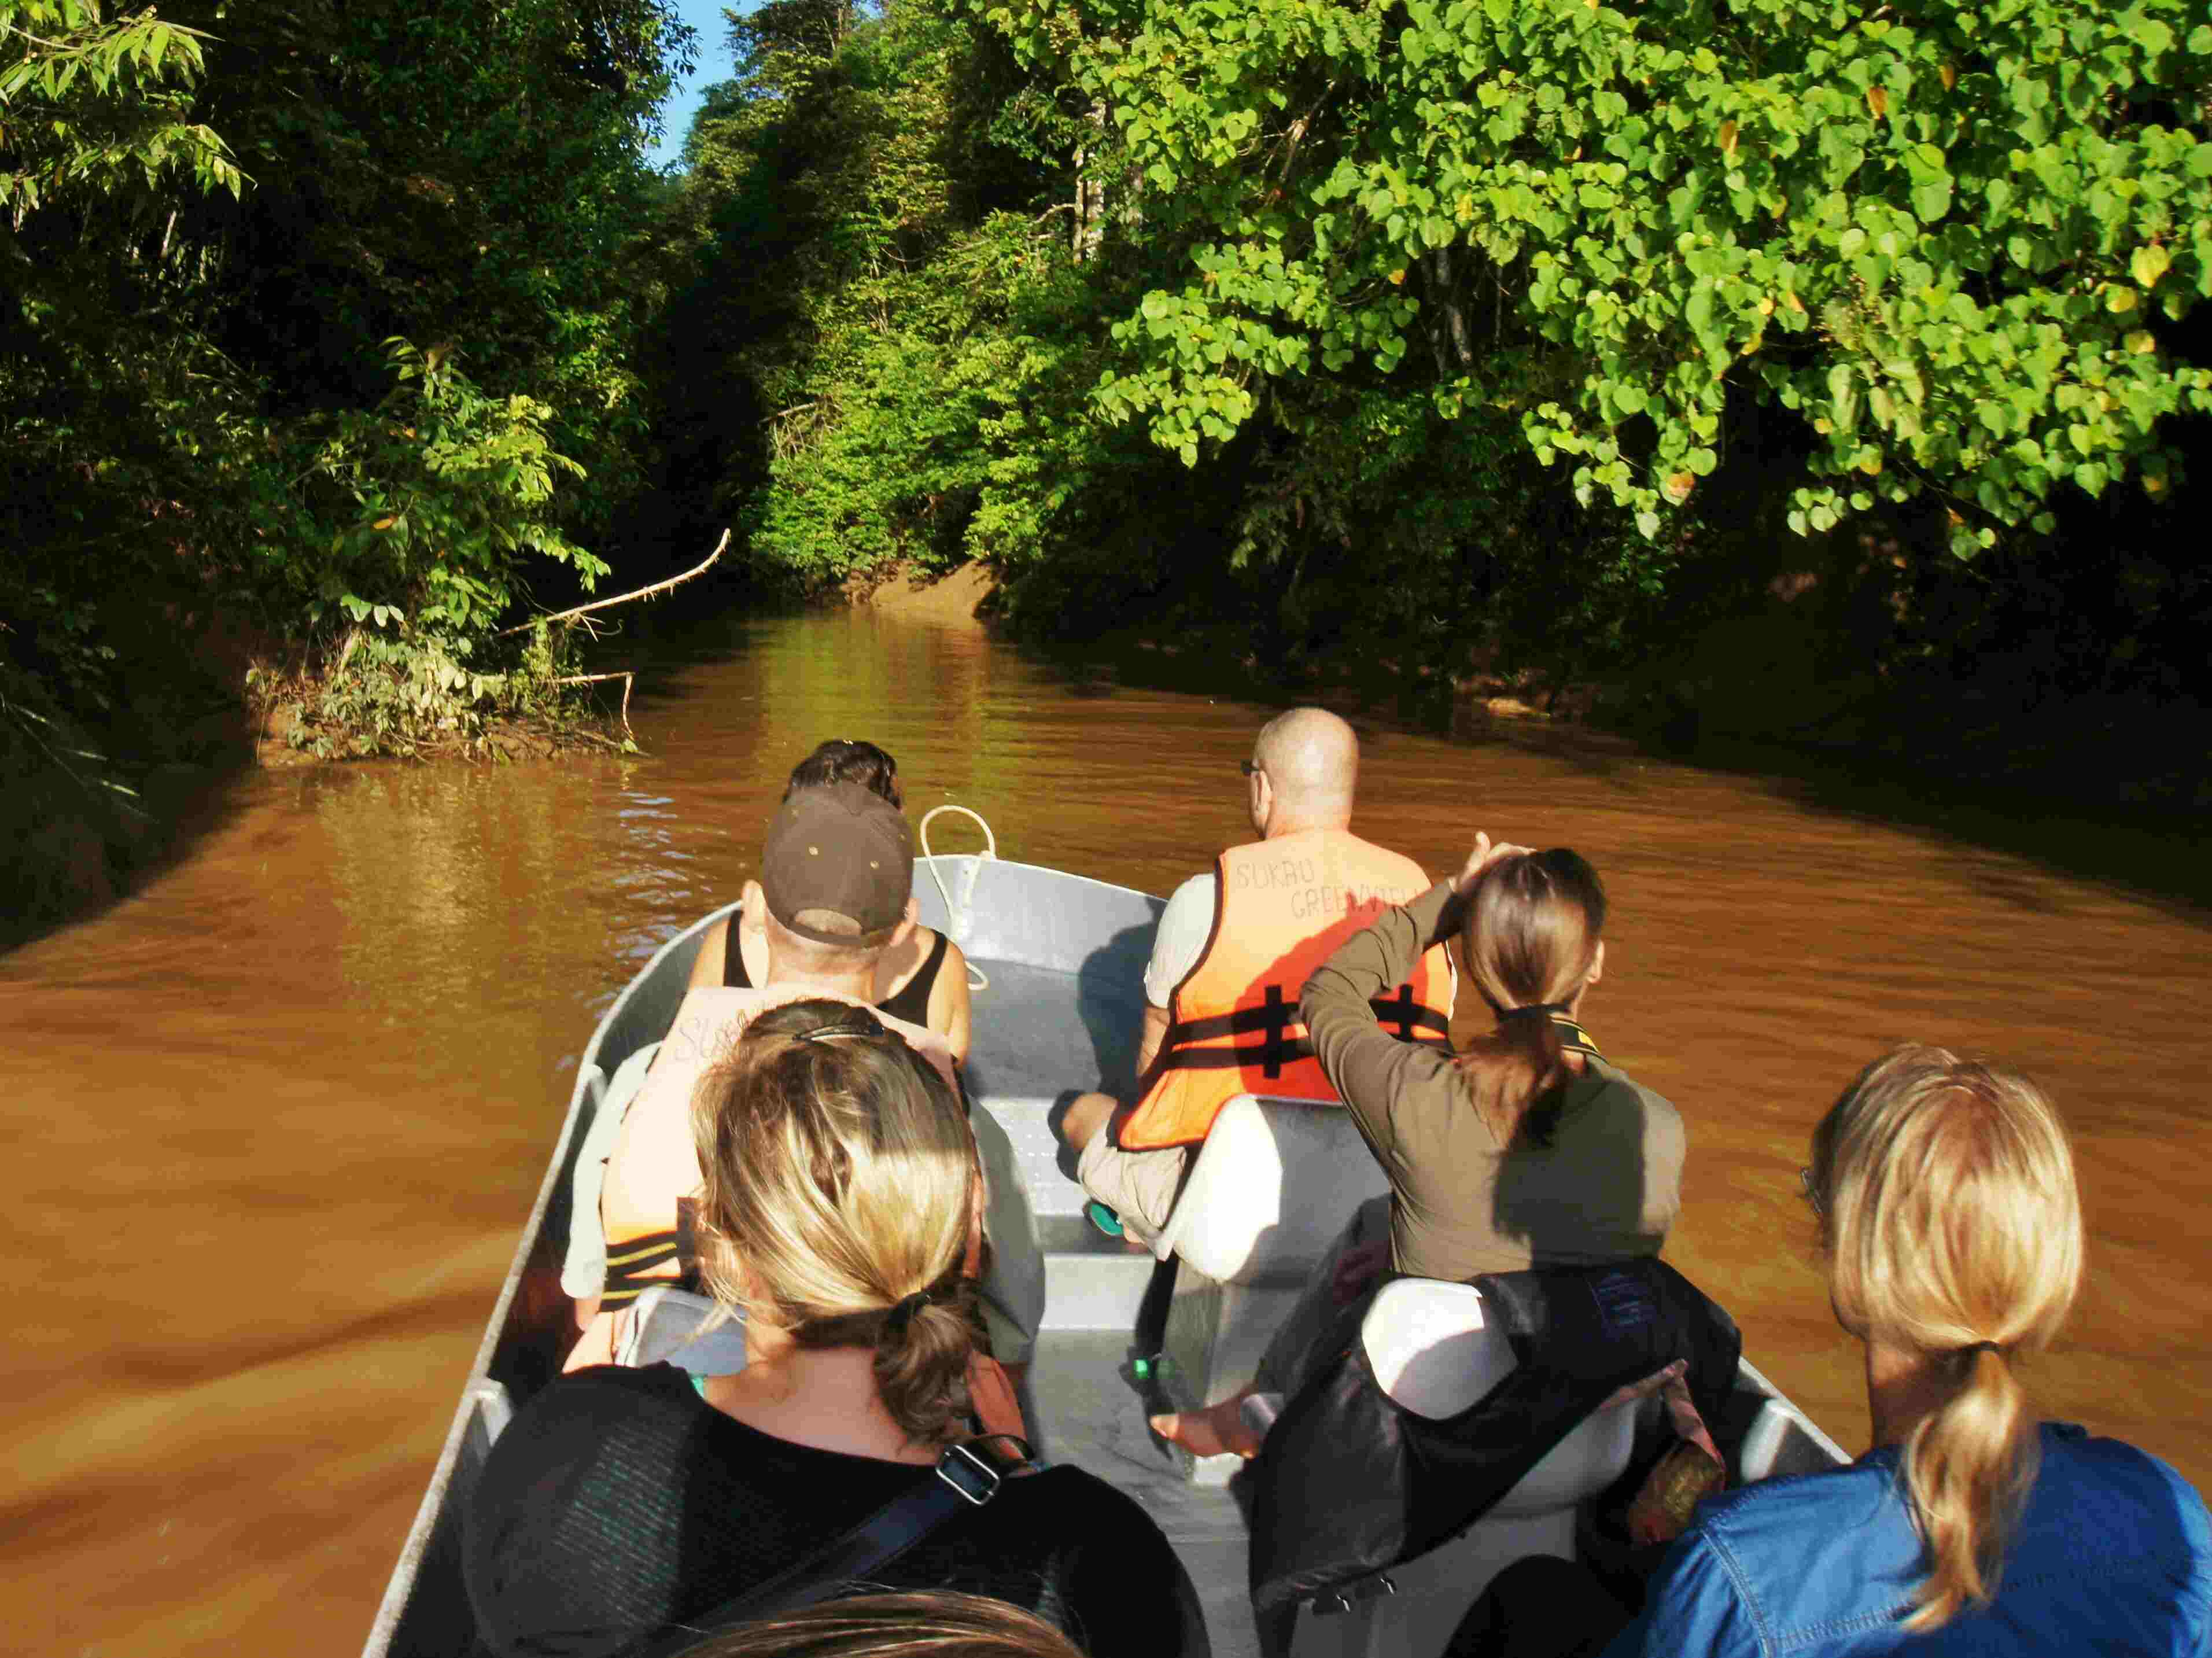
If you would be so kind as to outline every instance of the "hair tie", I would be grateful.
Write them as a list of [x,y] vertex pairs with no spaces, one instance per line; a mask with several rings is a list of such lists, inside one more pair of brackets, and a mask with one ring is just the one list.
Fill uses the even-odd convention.
[[934,1303],[934,1297],[929,1291],[923,1289],[901,1299],[889,1309],[884,1324],[885,1333],[895,1339],[902,1339],[922,1309]]
[[1984,1340],[1973,1343],[1955,1350],[1956,1355],[1963,1360],[1970,1362],[1982,1352],[1986,1351],[1996,1353],[2002,1358],[2005,1357],[2006,1349],[1998,1342]]
[[1547,1002],[1499,1010],[1495,1016],[1499,1023],[1510,1019],[1528,1017],[1542,1017],[1547,1018],[1554,1013],[1566,1013],[1571,1005],[1564,1002]]

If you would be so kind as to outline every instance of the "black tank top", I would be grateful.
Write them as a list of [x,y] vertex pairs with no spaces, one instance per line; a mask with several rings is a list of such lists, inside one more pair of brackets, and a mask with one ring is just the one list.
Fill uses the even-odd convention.
[[[880,1011],[911,1024],[926,1028],[932,990],[945,958],[948,939],[939,932],[930,952],[920,969],[896,993],[877,1004]],[[732,912],[726,948],[725,987],[743,988],[754,988],[744,966],[738,934],[743,912]]]

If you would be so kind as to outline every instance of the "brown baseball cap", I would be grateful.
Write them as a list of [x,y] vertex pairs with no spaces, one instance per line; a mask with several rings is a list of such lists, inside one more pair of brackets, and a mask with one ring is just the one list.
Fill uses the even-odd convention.
[[[796,789],[780,808],[769,826],[763,849],[762,884],[768,907],[778,922],[799,936],[833,945],[870,948],[883,944],[903,918],[912,884],[913,843],[902,811],[862,785],[848,782]],[[859,926],[857,934],[799,924],[797,916],[818,910],[843,917]]]

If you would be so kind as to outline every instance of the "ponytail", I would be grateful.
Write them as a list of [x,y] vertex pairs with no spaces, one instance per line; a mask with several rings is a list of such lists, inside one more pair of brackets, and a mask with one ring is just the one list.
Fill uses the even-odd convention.
[[1556,1101],[1545,1108],[1531,1108],[1568,1080],[1565,1042],[1559,1027],[1547,1017],[1503,1017],[1496,1031],[1473,1040],[1456,1060],[1475,1108],[1502,1144],[1509,1143],[1525,1128],[1534,1143],[1548,1145],[1557,1114]]
[[1919,1422],[1906,1442],[1902,1459],[1903,1474],[1929,1557],[1930,1574],[1917,1593],[1917,1608],[1905,1625],[1916,1632],[1939,1628],[1968,1605],[1986,1605],[1997,1591],[2006,1549],[2036,1479],[2040,1444],[2025,1393],[2004,1351],[1992,1344],[1980,1344],[1965,1352],[1963,1384],[1944,1406]]
[[1928,1632],[1996,1594],[2007,1547],[2035,1482],[2040,1437],[2016,1370],[2021,1355],[2043,1347],[2063,1323],[2081,1280],[2082,1229],[2070,1147],[2051,1102],[2026,1078],[1929,1047],[1904,1047],[1873,1063],[1844,1093],[1814,1132],[1810,1181],[1828,1267],[1830,1299],[1842,1325],[1862,1339],[1949,1370],[1945,1402],[1915,1424],[1903,1446],[1899,1473],[1925,1546],[1928,1570],[1907,1628]]
[[885,1315],[876,1344],[873,1370],[881,1401],[911,1442],[936,1444],[954,1436],[957,1424],[973,1412],[966,1383],[969,1363],[980,1343],[979,1305],[973,1283],[957,1278],[945,1287],[924,1297],[910,1314],[902,1316],[903,1303]]
[[1569,1079],[1565,1042],[1550,1013],[1565,1009],[1595,974],[1607,906],[1603,887],[1594,867],[1569,847],[1502,856],[1483,871],[1468,896],[1460,942],[1468,973],[1498,1017],[1498,1029],[1466,1045],[1457,1060],[1475,1108],[1503,1145],[1526,1131],[1538,1145],[1548,1145],[1557,1114],[1557,1101],[1538,1108]]

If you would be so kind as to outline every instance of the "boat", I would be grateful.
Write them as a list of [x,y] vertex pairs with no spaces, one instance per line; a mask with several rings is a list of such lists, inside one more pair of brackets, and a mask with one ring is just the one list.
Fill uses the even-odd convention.
[[[921,921],[957,941],[971,963],[975,1017],[965,1078],[973,1103],[994,1114],[1012,1140],[1046,1260],[1047,1309],[1027,1386],[1028,1418],[1045,1457],[1074,1461],[1128,1491],[1153,1515],[1191,1570],[1219,1658],[1257,1654],[1246,1584],[1246,1522],[1226,1482],[1235,1459],[1193,1460],[1152,1438],[1131,1384],[1133,1328],[1155,1275],[1153,1260],[1098,1234],[1082,1216],[1083,1195],[1046,1121],[1054,1103],[1079,1086],[1130,1089],[1143,1005],[1141,979],[1164,901],[1125,887],[999,857],[993,841],[980,853],[918,858],[915,880]],[[560,1287],[576,1156],[623,1063],[659,1041],[675,1017],[702,936],[736,907],[720,909],[665,943],[607,1011],[580,1060],[566,1118],[430,1479],[368,1637],[363,1658],[462,1658],[477,1649],[460,1570],[460,1515],[490,1447],[515,1410],[556,1376],[574,1329],[573,1304]],[[1279,1315],[1285,1241],[1317,1206],[1282,1195],[1272,1214],[1273,1276],[1254,1268],[1249,1239],[1232,1260],[1182,1273],[1162,1374],[1139,1377],[1179,1405],[1203,1403],[1213,1376],[1249,1359]],[[1746,1361],[1723,1420],[1711,1425],[1735,1478],[1812,1470],[1848,1461],[1841,1449]],[[1373,1626],[1358,1640],[1348,1619],[1299,1643],[1298,1654],[1404,1649]],[[1300,1132],[1352,1133],[1342,1113],[1297,1111]],[[1370,1158],[1335,1160],[1379,1183]],[[1322,1221],[1331,1232],[1349,1212],[1349,1199]]]

